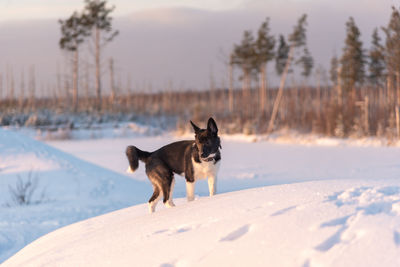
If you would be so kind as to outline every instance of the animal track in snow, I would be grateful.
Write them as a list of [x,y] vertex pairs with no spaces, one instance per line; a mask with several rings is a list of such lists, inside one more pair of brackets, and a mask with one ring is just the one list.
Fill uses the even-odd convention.
[[355,211],[362,211],[366,215],[375,215],[380,213],[393,214],[391,213],[400,214],[400,187],[396,186],[389,186],[387,187],[379,188],[365,187],[353,188],[340,192],[338,192],[333,195],[328,197],[328,202],[334,202],[337,207],[341,207],[345,205],[352,205],[355,207]]
[[296,208],[296,206],[292,206],[285,208],[277,211],[270,215],[272,216],[272,217],[284,214],[289,211]]
[[398,231],[394,231],[394,241],[397,247],[400,247],[400,233]]
[[250,225],[248,224],[247,224],[243,226],[230,233],[224,237],[219,240],[221,241],[234,241],[238,239],[247,233],[250,229]]
[[153,232],[152,235],[156,235],[163,234],[169,235],[169,236],[178,234],[182,233],[187,232],[193,229],[199,228],[202,225],[198,225],[194,224],[196,225],[183,225],[167,229],[163,229]]
[[[314,247],[315,251],[320,252],[327,252],[335,246],[338,245],[348,245],[363,237],[367,232],[361,228],[358,227],[358,221],[368,216],[372,216],[381,214],[394,215],[400,214],[400,187],[396,186],[390,186],[381,188],[373,187],[363,187],[351,188],[334,194],[328,197],[327,202],[332,202],[339,208],[346,206],[352,208],[354,212],[348,215],[337,218],[321,223],[319,227],[321,228],[332,227],[337,227],[337,230],[325,240]],[[393,235],[393,240],[397,247],[400,247],[400,232],[394,230]],[[309,266],[311,258],[305,261],[304,266]]]

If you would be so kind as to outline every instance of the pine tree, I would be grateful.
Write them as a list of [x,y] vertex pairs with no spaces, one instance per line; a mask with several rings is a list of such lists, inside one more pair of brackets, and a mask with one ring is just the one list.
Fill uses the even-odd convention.
[[[382,28],[386,36],[385,49],[386,51],[385,56],[385,63],[386,61],[388,79],[392,81],[396,81],[396,83],[398,98],[400,98],[400,14],[399,10],[392,6],[392,12],[390,20],[388,26]],[[398,103],[400,102],[398,99]]]
[[114,10],[116,6],[107,7],[107,1],[103,0],[85,0],[84,15],[84,24],[88,29],[92,30],[92,34],[94,38],[94,42],[95,50],[94,54],[95,60],[95,86],[97,101],[97,109],[100,110],[102,106],[101,87],[101,48],[105,46],[109,42],[110,42],[118,35],[119,31],[113,30],[112,25],[112,18],[110,15]]
[[288,39],[291,45],[291,47],[301,47],[306,45],[306,28],[305,28],[307,25],[307,15],[305,14],[303,14],[298,21],[298,22],[294,28],[292,33],[290,34]]
[[242,68],[243,74],[242,81],[243,79],[243,90],[246,91],[250,89],[251,81],[251,72],[256,68],[257,62],[256,57],[255,44],[253,35],[251,31],[245,31],[243,35],[242,41],[240,45],[235,45],[233,55],[231,59],[233,65],[236,65]]
[[[283,70],[279,87],[278,91],[273,107],[272,112],[267,131],[268,133],[272,132],[277,114],[279,106],[283,93],[283,89],[285,85],[286,76],[289,71],[289,69],[294,57],[294,49],[303,47],[303,52],[308,50],[304,50],[306,47],[306,37],[307,15],[303,14],[298,21],[288,39],[290,44],[287,55],[287,59],[285,59],[285,53],[280,54],[278,48],[278,56],[282,56],[285,61],[284,69]],[[284,42],[280,42],[280,47],[285,47]],[[284,38],[280,38],[280,41],[284,41]],[[279,68],[276,69],[279,70]]]
[[262,24],[259,29],[257,39],[255,43],[257,65],[260,69],[261,81],[260,92],[259,96],[260,100],[260,111],[263,112],[265,108],[265,99],[267,87],[267,70],[266,72],[268,62],[274,59],[275,54],[274,52],[275,42],[275,38],[270,34],[269,19],[268,17]]
[[275,64],[275,68],[278,75],[281,76],[284,70],[288,57],[289,51],[289,47],[285,40],[285,36],[281,35],[279,37],[279,42],[275,60],[276,60]]
[[369,59],[370,57],[369,66],[369,80],[372,85],[376,86],[380,86],[384,80],[385,61],[384,48],[381,44],[381,38],[379,37],[378,30],[376,27],[372,35],[372,46],[369,52]]
[[314,61],[307,47],[304,47],[303,51],[303,55],[297,60],[296,64],[300,65],[302,69],[301,75],[305,77],[305,78],[309,77],[311,73],[314,66]]
[[354,21],[354,20],[351,16],[346,24],[346,31],[347,33],[345,41],[345,45],[343,49],[343,53],[340,60],[342,72],[340,73],[344,88],[344,89],[348,91],[353,90],[356,84],[360,85],[364,82],[365,74],[364,66],[365,64],[365,57],[360,38],[360,32]]
[[73,109],[76,113],[78,106],[78,88],[79,66],[79,46],[83,43],[85,39],[89,34],[88,29],[83,26],[83,21],[82,16],[75,12],[66,20],[59,20],[61,28],[61,37],[59,41],[59,45],[61,49],[71,52],[73,52],[73,77],[72,81],[73,87]]

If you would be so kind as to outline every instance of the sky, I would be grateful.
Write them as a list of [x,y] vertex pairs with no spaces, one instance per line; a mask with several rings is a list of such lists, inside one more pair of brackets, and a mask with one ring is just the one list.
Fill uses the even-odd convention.
[[[66,16],[75,10],[79,10],[84,0],[0,0],[0,21],[14,20],[37,19],[56,18]],[[163,0],[115,0],[108,2],[118,7],[115,12],[115,16],[123,16],[132,12],[156,8],[174,8],[178,7],[195,8],[217,11],[239,8],[245,4],[246,0]]]
[[[103,55],[103,84],[106,89],[108,84],[107,62],[110,57],[114,58],[116,79],[121,88],[130,86],[137,90],[190,89],[208,89],[212,80],[219,87],[226,87],[228,74],[226,63],[234,45],[240,43],[244,30],[251,30],[254,34],[266,17],[270,18],[271,33],[277,37],[281,34],[287,37],[299,17],[304,13],[308,14],[307,43],[315,62],[315,67],[323,68],[325,74],[322,80],[328,81],[329,62],[334,54],[340,56],[344,43],[346,22],[352,15],[361,32],[361,38],[366,51],[370,45],[370,37],[375,27],[386,26],[389,20],[392,6],[400,7],[400,0],[268,0],[134,0],[116,0],[108,2],[117,7],[112,14],[114,18],[114,27],[121,32],[114,41],[105,48]],[[67,54],[59,50],[58,41],[60,37],[58,19],[67,18],[73,11],[83,9],[83,0],[0,0],[0,75],[14,74],[17,85],[19,77],[27,77],[30,68],[34,65],[37,85],[41,88],[53,88],[60,73],[63,79],[69,79],[71,70]],[[87,69],[91,76],[94,71],[91,55],[87,48],[83,47],[81,53],[81,70]],[[269,84],[275,86],[279,81],[272,62],[268,67]],[[235,70],[236,86],[240,88],[240,70]],[[290,81],[303,82],[295,72]],[[313,84],[316,80],[314,75],[306,82]],[[7,81],[3,79],[4,86]],[[382,30],[380,34],[383,39]]]

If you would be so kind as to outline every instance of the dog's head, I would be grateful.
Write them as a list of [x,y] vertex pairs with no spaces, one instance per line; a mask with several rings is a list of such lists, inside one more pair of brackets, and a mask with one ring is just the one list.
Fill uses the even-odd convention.
[[209,161],[213,159],[218,152],[219,154],[219,149],[221,148],[220,139],[218,136],[218,129],[216,123],[213,118],[210,117],[207,124],[207,129],[202,129],[197,126],[191,121],[190,122],[194,130],[195,134],[195,144],[199,152],[200,158],[204,161]]

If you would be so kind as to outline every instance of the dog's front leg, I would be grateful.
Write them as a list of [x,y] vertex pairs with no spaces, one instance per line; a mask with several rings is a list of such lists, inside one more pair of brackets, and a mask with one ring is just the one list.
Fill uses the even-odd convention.
[[211,196],[215,195],[217,190],[216,186],[216,182],[217,178],[216,176],[210,176],[208,179],[209,195]]
[[194,199],[195,184],[194,180],[193,182],[187,181],[186,182],[186,186],[187,196],[187,200],[189,201],[193,201]]

